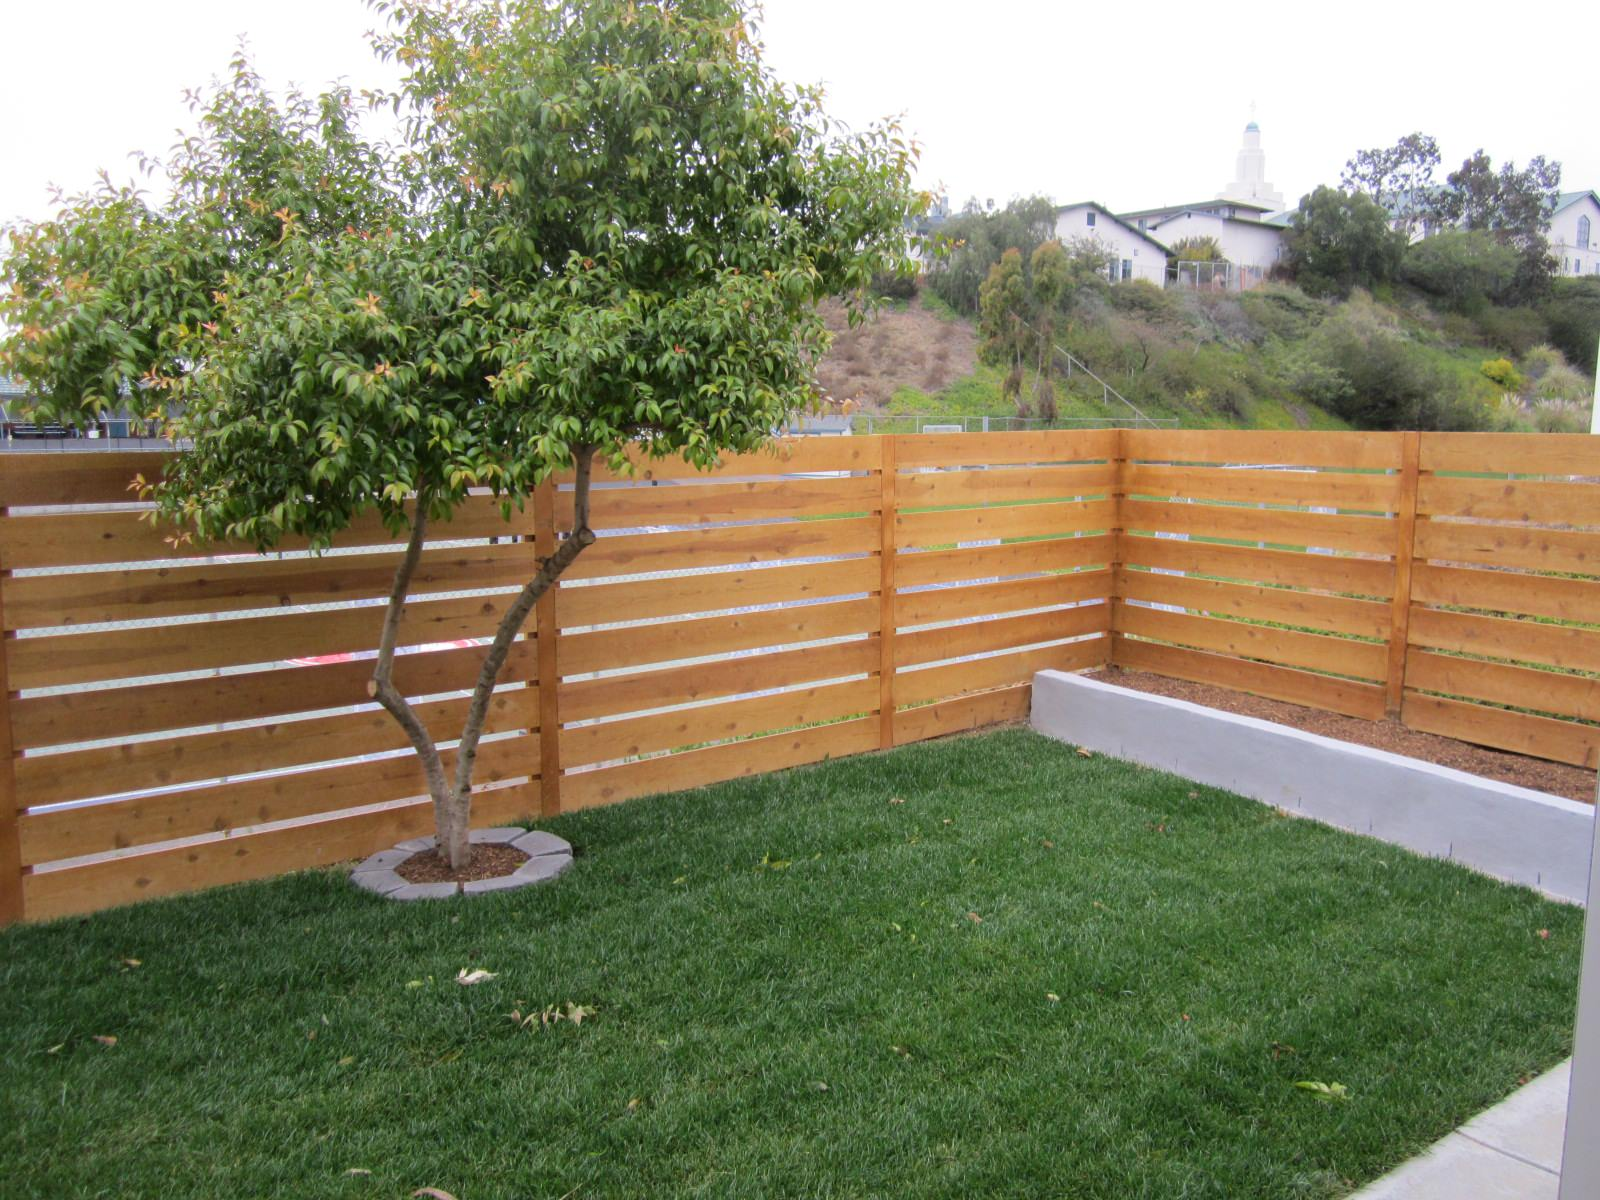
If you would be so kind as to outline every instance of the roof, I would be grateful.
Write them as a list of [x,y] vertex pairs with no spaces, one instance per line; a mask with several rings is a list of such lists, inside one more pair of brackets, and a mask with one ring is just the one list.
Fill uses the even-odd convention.
[[1587,190],[1559,194],[1552,215],[1556,214],[1586,198],[1591,198],[1600,206],[1600,194],[1593,190]]
[[1165,256],[1171,253],[1168,247],[1145,232],[1132,225],[1099,203],[1092,200],[1059,206],[1055,209],[1057,216],[1071,209],[1089,208],[1106,217],[1130,233],[1154,246]]
[[26,398],[31,395],[30,390],[22,383],[9,377],[0,375],[0,399],[19,399]]
[[1122,213],[1121,217],[1131,219],[1159,214],[1201,210],[1206,208],[1227,205],[1255,210],[1264,213],[1271,212],[1273,206],[1249,201],[1226,198],[1213,198],[1193,203],[1167,205]]

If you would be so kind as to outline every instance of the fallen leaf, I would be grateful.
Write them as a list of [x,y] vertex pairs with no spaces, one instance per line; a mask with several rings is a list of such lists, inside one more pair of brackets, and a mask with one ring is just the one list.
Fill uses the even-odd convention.
[[955,822],[950,818],[943,819],[943,824],[947,826],[951,825]]
[[1346,1085],[1336,1082],[1330,1084],[1319,1081],[1308,1081],[1297,1081],[1294,1086],[1311,1094],[1320,1101],[1326,1103],[1349,1100],[1349,1095]]
[[481,968],[469,970],[462,968],[456,977],[456,982],[463,986],[471,986],[495,978],[496,974]]
[[1194,799],[1198,798],[1199,793],[1195,791],[1190,791],[1187,798]]
[[369,1169],[361,1168],[349,1168],[343,1173],[347,1176],[370,1176],[373,1172]]
[[821,1092],[826,1092],[830,1090],[828,1083],[821,1081],[816,1081],[814,1087]]
[[788,860],[773,857],[769,854],[764,854],[756,869],[782,870],[789,867],[793,864]]
[[975,924],[983,922],[981,916],[975,912],[968,912],[966,915],[968,920]]
[[123,970],[136,969],[143,965],[140,959],[133,958],[124,958],[120,960]]
[[681,885],[687,881],[687,876],[678,876],[671,881],[675,885]]
[[889,799],[888,803],[892,805],[901,805],[905,803],[904,799],[900,797],[893,797]]
[[421,979],[414,979],[407,982],[404,986],[408,990],[421,988],[425,985]]
[[420,1197],[428,1197],[434,1200],[457,1200],[453,1195],[441,1189],[430,1187],[416,1189],[410,1196],[414,1199]]
[[1284,1056],[1291,1056],[1295,1054],[1295,1048],[1291,1045],[1273,1041],[1270,1046],[1272,1056],[1274,1060]]
[[902,1045],[892,1045],[891,1050],[899,1056],[908,1059],[911,1055],[910,1049]]
[[1547,929],[1541,929],[1537,931],[1539,937],[1543,940],[1548,940],[1550,936],[1550,931]]
[[1078,747],[1076,750],[1077,755],[1084,758],[1093,758],[1093,752],[1083,747]]
[[1052,840],[1044,839],[1041,843],[1044,848],[1051,849],[1055,848],[1055,844]]
[[642,1103],[640,1097],[631,1097],[626,1104],[626,1109],[631,1112],[637,1110]]
[[1181,1013],[1181,1018],[1184,1022],[1188,1022],[1191,1020],[1190,1015],[1186,1013]]
[[569,1001],[566,1005],[565,1018],[575,1025],[580,1025],[584,1019],[594,1016],[596,1011],[595,1007],[589,1006],[577,1005]]
[[65,1047],[65,1043],[60,1043],[48,1048],[45,1052],[52,1055],[57,1053]]
[[93,1040],[105,1046],[110,1047],[117,1045],[118,1041],[117,1037],[113,1035],[94,1035]]
[[1061,1000],[1058,994],[1047,992],[1046,997],[1047,1000],[1053,1003],[1057,1003]]
[[338,1065],[342,1067],[351,1065],[355,1062],[355,1058],[352,1056],[344,1056],[338,1060]]

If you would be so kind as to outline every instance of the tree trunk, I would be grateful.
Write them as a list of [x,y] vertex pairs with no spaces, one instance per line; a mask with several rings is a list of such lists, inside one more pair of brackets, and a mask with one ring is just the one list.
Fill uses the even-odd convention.
[[[552,586],[583,550],[597,539],[589,525],[593,446],[577,447],[573,527],[552,555],[540,561],[538,570],[504,612],[481,667],[456,752],[454,779],[447,779],[438,750],[413,709],[391,682],[394,646],[410,583],[421,550],[426,518],[426,494],[418,495],[417,512],[405,555],[397,571],[386,614],[377,667],[367,690],[405,729],[424,766],[433,803],[439,851],[456,871],[468,866],[472,779],[478,748],[493,692],[512,644],[540,597]],[[540,636],[553,636],[554,631],[543,631]]]

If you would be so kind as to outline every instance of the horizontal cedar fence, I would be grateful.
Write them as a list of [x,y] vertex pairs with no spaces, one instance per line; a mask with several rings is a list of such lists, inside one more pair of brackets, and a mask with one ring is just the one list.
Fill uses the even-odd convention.
[[[531,617],[497,691],[478,765],[475,824],[531,818],[904,743],[1026,716],[1033,673],[1113,663],[1372,719],[1392,715],[1417,728],[1588,767],[1600,751],[1600,446],[1583,437],[1091,430],[993,434],[800,439],[701,473],[678,461],[639,461],[628,475],[598,471],[591,520],[599,536]],[[10,454],[0,461],[0,614],[6,767],[0,778],[0,919],[45,918],[357,857],[431,829],[431,807],[402,733],[364,692],[399,545],[374,520],[359,523],[327,555],[171,544],[129,499],[128,480],[161,471],[160,454]],[[571,481],[555,480],[507,520],[488,496],[431,527],[402,629],[395,677],[446,748],[459,730],[470,686],[500,611],[571,520]]]
[[[1115,432],[799,440],[703,474],[678,461],[643,461],[626,477],[598,471],[590,518],[599,535],[530,619],[497,690],[478,764],[474,823],[499,824],[876,748],[1025,716],[1034,671],[1103,664],[1109,637]],[[358,857],[431,829],[431,805],[402,731],[365,695],[385,600],[402,545],[365,519],[319,557],[292,539],[278,552],[172,544],[127,492],[134,474],[159,475],[161,454],[55,454],[0,459],[0,619],[5,773],[0,784],[0,920],[41,919]],[[431,524],[401,631],[395,677],[442,746],[453,744],[487,640],[504,606],[571,520],[571,482],[554,481],[507,521],[491,497],[474,497],[453,521]]]

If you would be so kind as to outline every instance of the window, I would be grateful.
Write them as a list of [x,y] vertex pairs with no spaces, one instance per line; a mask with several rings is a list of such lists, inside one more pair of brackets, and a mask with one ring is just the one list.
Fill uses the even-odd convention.
[[1132,264],[1130,259],[1123,259],[1121,265],[1121,278],[1129,281],[1132,277]]
[[1586,216],[1580,216],[1577,225],[1577,248],[1588,248],[1590,244],[1591,228],[1590,219]]
[[1094,227],[1096,223],[1096,214],[1092,209],[1086,213],[1086,223],[1088,227]]

